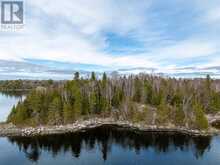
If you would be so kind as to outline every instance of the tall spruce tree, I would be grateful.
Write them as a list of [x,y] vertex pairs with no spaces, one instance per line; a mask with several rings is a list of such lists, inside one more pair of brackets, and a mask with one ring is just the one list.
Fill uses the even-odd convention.
[[94,81],[96,80],[96,77],[95,72],[92,72],[91,75],[91,80]]

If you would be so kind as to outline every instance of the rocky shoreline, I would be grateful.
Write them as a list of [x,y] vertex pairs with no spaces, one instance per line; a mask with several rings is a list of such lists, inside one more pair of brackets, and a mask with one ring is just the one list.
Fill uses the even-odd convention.
[[56,126],[48,126],[30,127],[20,128],[15,126],[11,124],[0,124],[0,136],[2,137],[21,136],[26,136],[24,137],[33,136],[50,135],[57,134],[70,133],[82,131],[86,131],[88,129],[99,127],[104,125],[108,125],[130,130],[132,131],[153,132],[168,132],[181,133],[190,135],[195,136],[210,136],[215,135],[220,133],[220,131],[216,129],[210,127],[207,131],[195,130],[182,127],[168,126],[145,125],[141,124],[137,124],[131,123],[127,121],[117,121],[112,119],[106,118],[107,119],[94,118],[94,119],[78,121],[72,124]]

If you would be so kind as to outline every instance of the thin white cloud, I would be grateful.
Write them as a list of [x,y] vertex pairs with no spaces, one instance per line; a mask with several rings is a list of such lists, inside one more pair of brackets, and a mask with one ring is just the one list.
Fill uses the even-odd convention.
[[210,58],[210,60],[206,61],[208,62],[199,66],[203,68],[212,67],[220,67],[220,57],[216,57],[216,56],[212,58]]
[[216,43],[211,41],[205,41],[193,39],[189,39],[189,40],[182,41],[174,43],[170,45],[157,49],[156,50],[156,51],[152,53],[159,56],[157,57],[160,59],[185,59],[190,58],[201,57],[210,55],[214,54],[218,51],[218,47]]
[[207,12],[207,13],[204,19],[210,23],[219,23],[220,21],[220,6],[218,7],[217,7]]
[[198,0],[193,0],[193,1],[195,4],[195,9],[199,12],[200,12],[198,19],[200,19],[197,21],[204,23],[208,26],[218,25],[218,24],[220,20],[220,1],[218,0],[211,0],[213,1],[207,0],[202,0],[204,1]]
[[[100,34],[101,32],[110,30],[122,34],[124,34],[137,28],[141,27],[146,17],[142,17],[143,11],[148,6],[144,3],[139,4],[134,1],[129,4],[124,5],[123,3],[109,0],[104,2],[99,0],[90,1],[82,0],[74,2],[69,0],[64,2],[56,1],[41,0],[37,1],[26,2],[29,7],[34,9],[30,19],[27,13],[27,23],[24,31],[19,35],[12,37],[7,36],[0,38],[0,59],[12,59],[16,60],[25,58],[54,60],[66,62],[75,62],[89,64],[93,64],[111,66],[128,66],[151,65],[155,65],[146,58],[144,59],[138,59],[135,57],[130,56],[118,57],[111,56],[111,54],[107,54],[101,50],[105,48],[106,44],[105,41],[105,37]],[[57,21],[55,33],[51,28],[49,19],[48,27],[44,27],[44,23],[38,15],[42,11],[48,19],[56,17]],[[6,41],[7,39],[7,44],[2,44]],[[66,20],[65,24],[62,19]]]
[[[9,34],[4,33],[0,38],[0,59],[9,60],[21,60],[25,58],[36,59],[54,60],[59,61],[101,65],[111,67],[161,67],[161,61],[168,61],[174,65],[175,60],[188,59],[198,57],[211,56],[219,52],[219,39],[213,40],[206,35],[196,36],[193,35],[180,40],[165,40],[164,38],[169,38],[169,33],[165,35],[160,29],[153,29],[151,20],[158,22],[161,20],[152,20],[151,15],[151,5],[155,1],[140,1],[132,0],[128,2],[127,0],[79,0],[75,1],[69,0],[62,1],[58,0],[38,0],[34,1],[26,1],[26,20],[25,28],[22,32]],[[147,43],[143,49],[147,51],[140,54],[132,54],[128,53],[123,55],[113,55],[104,51],[105,48],[112,45],[107,45],[105,33],[109,31],[122,36],[132,35],[137,41],[145,43],[158,41],[158,45],[153,45],[150,48]],[[215,10],[211,10],[213,5],[200,5],[201,1],[194,0],[199,7],[199,11],[204,11],[198,19],[205,18],[211,22],[216,22],[220,17],[218,6],[215,6]]]

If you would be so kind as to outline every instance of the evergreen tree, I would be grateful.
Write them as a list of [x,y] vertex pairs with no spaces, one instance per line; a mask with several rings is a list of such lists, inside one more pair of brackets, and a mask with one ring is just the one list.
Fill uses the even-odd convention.
[[95,91],[92,91],[90,94],[89,100],[90,104],[90,109],[91,113],[95,113],[96,109],[96,96]]
[[133,99],[135,102],[140,102],[141,100],[142,92],[141,85],[142,87],[140,80],[139,81],[138,77],[136,77],[134,83],[134,90],[135,88]]
[[215,113],[220,111],[220,93],[214,92],[213,92],[210,99],[210,103],[209,108],[211,113]]
[[13,106],[13,107],[7,119],[8,122],[13,122],[14,124],[16,114],[17,112],[17,107]]
[[49,79],[48,82],[49,85],[52,85],[54,83],[52,79]]
[[96,77],[95,72],[92,72],[91,76],[91,80],[94,81],[96,80]]
[[206,117],[205,116],[204,111],[201,105],[202,104],[200,104],[197,102],[196,102],[193,107],[193,108],[195,115],[195,124],[196,128],[201,129],[207,129],[208,127],[208,121]]
[[145,101],[146,104],[152,104],[153,90],[152,86],[149,81],[145,80],[144,83],[144,87]]
[[[76,72],[74,76],[74,80],[59,84],[58,82],[51,85],[46,80],[45,82],[49,87],[43,90],[38,89],[31,91],[23,101],[18,103],[18,105],[13,107],[11,112],[8,117],[8,121],[18,125],[23,124],[33,124],[37,125],[44,124],[54,124],[71,123],[88,115],[101,116],[106,117],[115,116],[119,119],[131,120],[135,122],[149,120],[149,124],[155,124],[154,117],[156,111],[156,124],[162,125],[173,124],[179,126],[183,126],[195,128],[202,129],[206,129],[208,125],[205,113],[214,113],[214,114],[220,110],[220,94],[217,89],[219,88],[218,81],[212,80],[208,75],[206,79],[186,80],[156,77],[142,74],[137,76],[120,77],[120,76],[108,78],[107,77],[106,73],[103,73],[102,79],[96,78],[95,73],[93,72],[90,79],[79,79],[79,73]],[[23,81],[6,82],[2,84],[5,86],[14,86],[17,88]],[[148,110],[144,111],[142,109],[146,106]],[[2,86],[1,80],[0,82],[0,86]],[[152,122],[149,118],[152,118]]]
[[11,122],[15,124],[21,125],[25,124],[30,117],[28,111],[21,102],[19,102],[16,108],[16,109],[13,107],[11,115],[9,115],[9,122]]
[[63,108],[61,101],[59,97],[56,97],[52,99],[54,100],[49,104],[49,114],[48,118],[49,124],[59,124],[63,123],[63,115],[61,114],[63,114],[62,110],[63,110],[62,106]]
[[74,80],[79,80],[79,76],[80,78],[79,73],[80,72],[75,72],[74,76]]
[[120,104],[123,99],[124,95],[123,96],[123,92],[120,88],[114,87],[114,90],[112,100],[112,106],[116,108],[119,108]]
[[205,85],[206,90],[209,92],[211,89],[211,79],[210,75],[207,75]]
[[185,121],[185,115],[183,109],[182,111],[182,107],[179,106],[175,108],[174,123],[175,125],[180,126],[184,126],[185,124],[184,119]]
[[65,124],[72,123],[74,120],[74,112],[72,106],[68,103],[64,103],[63,110],[63,114],[64,122]]
[[82,115],[88,115],[90,112],[90,107],[89,100],[88,96],[84,93],[82,99]]
[[104,71],[102,79],[102,83],[105,84],[107,83],[107,76],[105,72]]
[[169,108],[163,100],[162,103],[158,106],[157,111],[156,119],[156,123],[160,125],[162,124],[165,125],[169,123],[170,117],[170,111],[171,113],[170,106]]
[[79,88],[76,88],[75,92],[74,93],[74,104],[75,118],[76,119],[80,116],[82,109],[82,99],[81,92]]

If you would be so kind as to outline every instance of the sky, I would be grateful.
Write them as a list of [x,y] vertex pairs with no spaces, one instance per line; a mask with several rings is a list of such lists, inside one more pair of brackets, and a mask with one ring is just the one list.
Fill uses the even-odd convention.
[[[184,0],[121,0],[67,0],[63,1],[57,0],[25,0],[24,5],[25,11],[24,16],[25,20],[24,29],[17,31],[0,31],[0,60],[17,62],[37,65],[60,70],[96,70],[101,71],[127,69],[139,71],[145,69],[155,69],[159,72],[165,72],[174,74],[177,72],[194,74],[194,72],[210,72],[220,75],[220,0],[192,0],[188,1]],[[2,69],[6,75],[5,68]],[[25,66],[22,72],[25,73]]]

